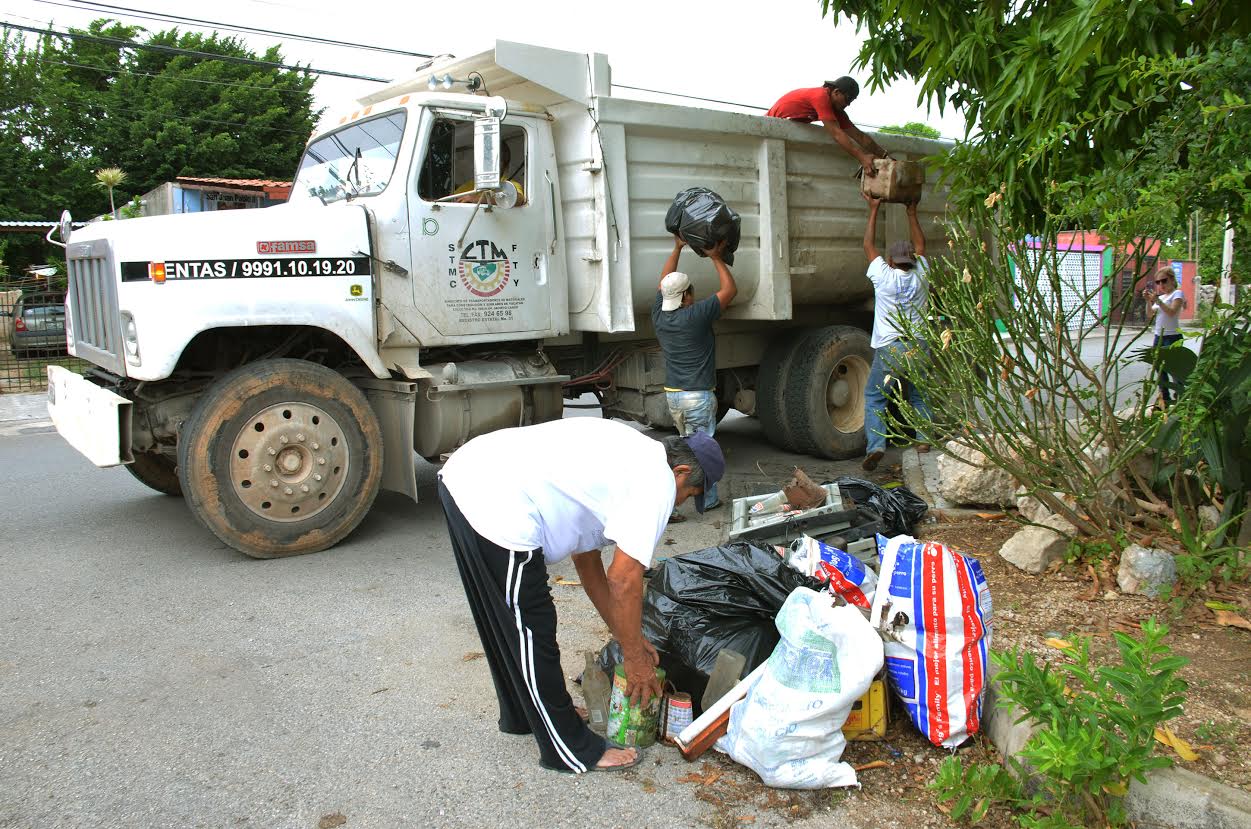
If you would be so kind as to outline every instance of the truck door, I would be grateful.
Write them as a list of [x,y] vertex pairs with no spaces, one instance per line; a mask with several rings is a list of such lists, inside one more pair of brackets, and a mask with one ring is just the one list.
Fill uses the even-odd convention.
[[469,113],[434,109],[425,112],[419,141],[411,229],[414,306],[437,332],[450,340],[492,334],[553,334],[552,284],[564,284],[551,272],[554,264],[563,268],[563,258],[550,255],[554,240],[553,190],[547,183],[556,173],[545,168],[550,148],[539,148],[541,132],[533,118],[510,116],[501,123],[501,179],[512,182],[521,196],[512,208],[491,207],[490,199],[474,193],[474,120]]

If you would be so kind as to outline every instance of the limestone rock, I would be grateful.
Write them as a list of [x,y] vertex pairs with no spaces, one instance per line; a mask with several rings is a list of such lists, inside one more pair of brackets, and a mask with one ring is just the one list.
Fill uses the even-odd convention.
[[[1020,486],[1015,493],[1015,505],[1022,517],[1033,523],[1040,523],[1046,518],[1053,514],[1045,504],[1037,498],[1028,494],[1025,486]],[[1055,493],[1056,497],[1062,497],[1059,493]]]
[[981,452],[952,441],[947,443],[944,454],[940,455],[937,460],[940,495],[949,503],[965,506],[978,505],[1005,507],[1015,507],[1017,482],[1010,474],[988,464],[985,457]]
[[1198,508],[1199,528],[1205,532],[1212,532],[1221,524],[1221,512],[1215,506],[1209,505],[1203,505]]
[[1076,528],[1061,516],[1051,515],[1040,522],[1041,526],[1028,526],[1021,529],[1004,543],[999,551],[1000,556],[1023,571],[1031,573],[1042,573],[1054,562],[1063,560],[1067,552],[1069,537],[1076,533]]
[[1143,547],[1135,544],[1128,547],[1121,553],[1121,560],[1117,575],[1118,586],[1123,593],[1158,597],[1170,589],[1177,579],[1176,565],[1173,555],[1167,551]]

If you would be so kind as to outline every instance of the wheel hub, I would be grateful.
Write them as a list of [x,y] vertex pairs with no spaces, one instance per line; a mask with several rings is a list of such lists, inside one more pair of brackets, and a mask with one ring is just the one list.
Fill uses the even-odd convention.
[[845,433],[857,432],[864,428],[865,385],[868,379],[870,367],[868,361],[858,356],[847,356],[835,365],[826,388],[826,403],[829,416],[834,427],[839,431]]
[[851,395],[850,386],[844,378],[840,378],[829,384],[827,396],[827,401],[830,407],[837,408],[846,405]]
[[344,484],[349,458],[345,436],[337,421],[323,409],[312,404],[290,402],[270,406],[251,417],[240,430],[231,447],[231,481],[234,492],[242,503],[255,514],[272,521],[287,522],[306,520],[334,502]]

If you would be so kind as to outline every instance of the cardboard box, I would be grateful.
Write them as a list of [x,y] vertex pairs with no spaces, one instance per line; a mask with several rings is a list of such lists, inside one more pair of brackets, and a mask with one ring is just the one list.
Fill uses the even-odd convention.
[[888,724],[888,703],[884,678],[874,679],[868,691],[854,703],[852,711],[843,727],[842,732],[848,741],[877,741],[885,738]]

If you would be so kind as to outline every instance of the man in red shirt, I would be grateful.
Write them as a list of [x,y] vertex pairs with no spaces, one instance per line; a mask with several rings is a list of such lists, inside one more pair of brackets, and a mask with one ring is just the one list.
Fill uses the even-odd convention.
[[859,130],[845,114],[845,110],[859,95],[859,86],[855,80],[846,75],[834,81],[827,81],[820,87],[793,90],[780,98],[766,114],[771,116],[809,123],[819,120],[830,135],[847,153],[860,162],[867,176],[876,175],[872,160],[877,157],[887,157],[887,152],[876,141]]

